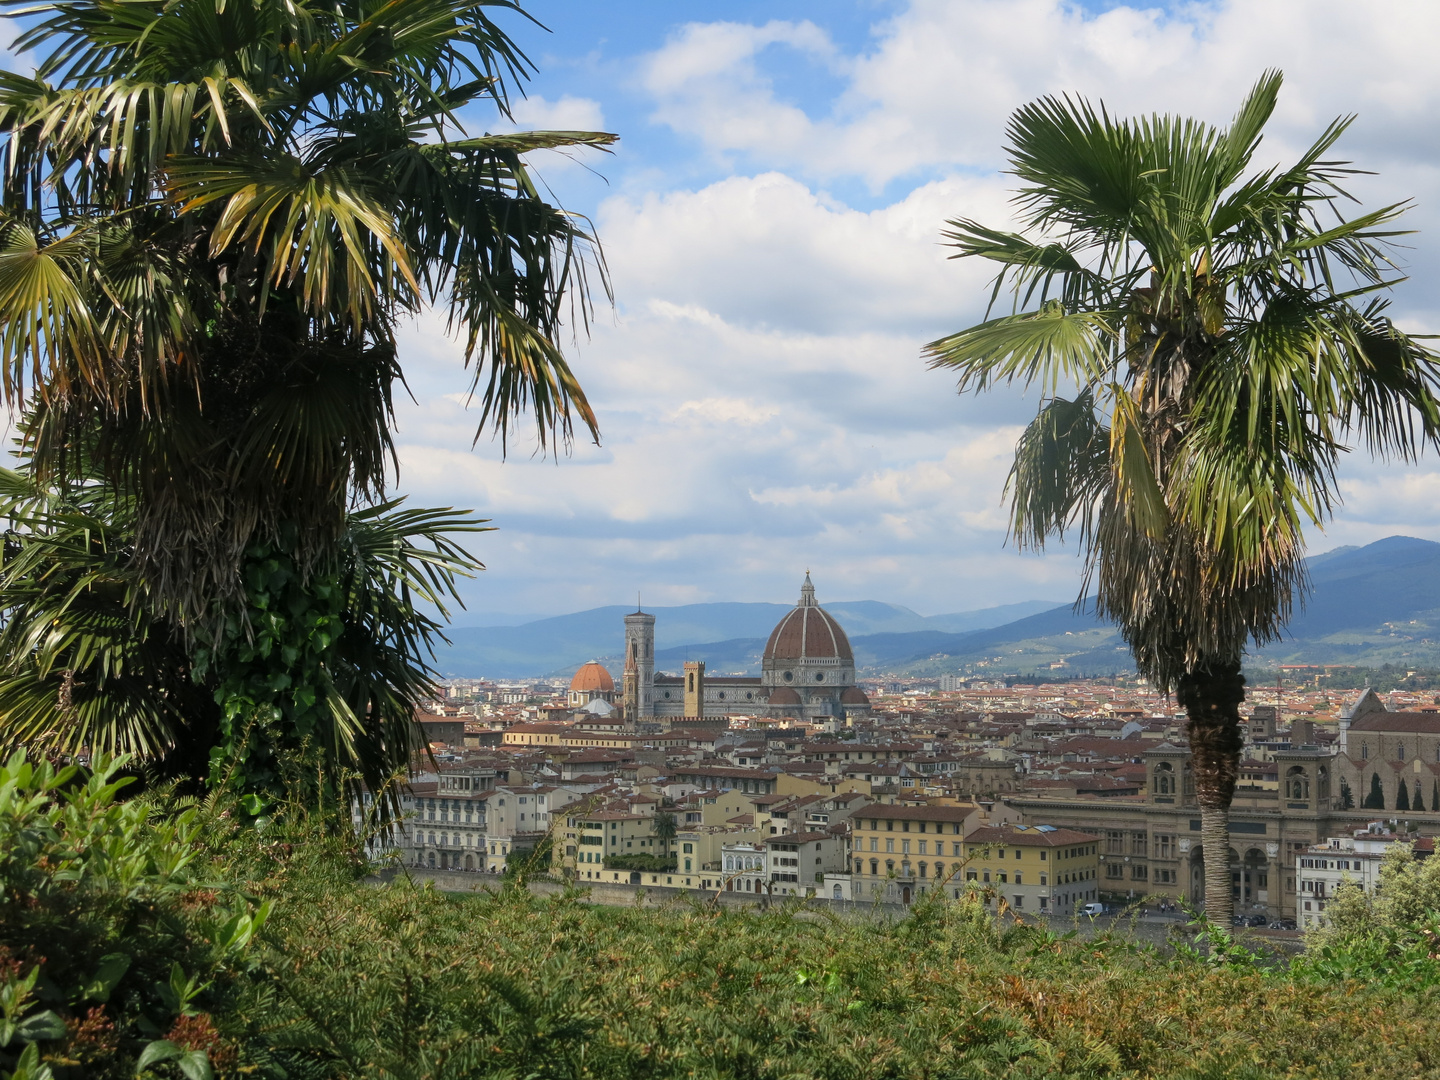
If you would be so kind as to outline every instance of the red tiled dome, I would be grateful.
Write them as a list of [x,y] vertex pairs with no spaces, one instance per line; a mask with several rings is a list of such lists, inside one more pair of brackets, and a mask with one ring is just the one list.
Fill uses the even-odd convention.
[[845,689],[841,696],[841,704],[848,705],[868,706],[871,704],[866,694],[857,687],[852,686]]
[[802,702],[797,692],[793,689],[786,687],[782,687],[772,690],[767,703],[772,706],[799,706]]
[[793,660],[834,658],[853,663],[853,653],[845,633],[836,620],[816,604],[813,587],[807,573],[800,603],[781,619],[770,636],[763,655],[765,660],[776,659]]
[[592,661],[580,667],[573,678],[570,687],[571,692],[595,692],[610,693],[614,691],[614,682],[607,669],[597,662]]

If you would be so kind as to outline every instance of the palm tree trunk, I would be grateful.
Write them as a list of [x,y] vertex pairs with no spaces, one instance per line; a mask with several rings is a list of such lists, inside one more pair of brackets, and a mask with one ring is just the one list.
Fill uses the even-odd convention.
[[1238,707],[1244,701],[1244,682],[1239,663],[1216,663],[1192,671],[1180,679],[1176,698],[1186,710],[1197,799],[1200,805],[1205,887],[1205,911],[1209,918],[1228,927],[1234,912],[1229,852],[1228,817],[1238,776],[1238,767],[1243,744]]

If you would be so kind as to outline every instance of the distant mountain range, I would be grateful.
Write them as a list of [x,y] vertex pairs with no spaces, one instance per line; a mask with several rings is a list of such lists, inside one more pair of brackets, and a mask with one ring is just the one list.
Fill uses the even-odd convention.
[[[451,676],[509,678],[567,673],[588,660],[599,659],[616,667],[623,661],[623,617],[634,609],[615,605],[513,625],[454,627],[447,632],[453,643],[436,658],[441,673]],[[708,603],[646,609],[656,615],[657,666],[679,668],[685,659],[704,659],[712,670],[756,670],[769,632],[792,605],[769,603]],[[994,627],[1055,606],[1054,601],[1029,601],[978,610],[927,617],[901,606],[873,600],[824,604],[853,638],[878,633],[935,632],[952,634]]]
[[[1038,601],[926,618],[904,607],[873,601],[824,604],[847,630],[861,670],[923,675],[958,671],[1106,675],[1131,669],[1128,653],[1114,628],[1073,607]],[[1363,547],[1339,548],[1307,560],[1313,590],[1291,621],[1286,637],[1252,658],[1260,663],[1380,665],[1386,663],[1440,668],[1440,544],[1397,535]],[[619,672],[624,606],[614,606],[512,626],[468,627],[450,631],[454,644],[439,657],[439,668],[446,675],[508,677],[549,674],[562,677],[587,660],[598,658]],[[726,603],[657,608],[657,667],[677,671],[685,659],[703,659],[714,673],[756,673],[767,636],[789,605]]]

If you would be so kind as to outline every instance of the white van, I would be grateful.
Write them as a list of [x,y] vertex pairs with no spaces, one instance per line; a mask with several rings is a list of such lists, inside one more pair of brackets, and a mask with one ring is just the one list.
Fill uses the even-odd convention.
[[1106,910],[1104,903],[1092,902],[1084,905],[1080,910],[1079,914],[1093,917],[1105,914]]

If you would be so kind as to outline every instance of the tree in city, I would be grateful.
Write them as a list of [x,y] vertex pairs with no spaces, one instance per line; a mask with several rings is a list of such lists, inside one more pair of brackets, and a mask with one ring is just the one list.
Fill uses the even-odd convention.
[[660,841],[662,850],[662,856],[668,856],[670,852],[670,847],[677,834],[677,825],[675,815],[670,812],[661,811],[654,815],[652,828],[654,837]]
[[1382,783],[1377,773],[1372,773],[1372,777],[1369,792],[1361,804],[1363,809],[1385,809],[1385,803]]
[[[1075,535],[1083,552],[1085,609],[1118,625],[1139,673],[1185,708],[1201,817],[1207,913],[1222,922],[1233,911],[1227,822],[1242,748],[1243,651],[1277,638],[1304,588],[1303,527],[1326,521],[1340,500],[1336,464],[1356,444],[1374,454],[1412,460],[1424,444],[1440,444],[1437,358],[1391,322],[1383,292],[1402,278],[1391,257],[1401,203],[1345,218],[1345,179],[1357,170],[1329,156],[1351,120],[1338,119],[1291,165],[1249,170],[1282,83],[1278,71],[1263,75],[1226,129],[1175,115],[1123,120],[1081,99],[1046,97],[1020,109],[1008,124],[1010,170],[1021,183],[1015,201],[1023,232],[1008,232],[959,218],[945,235],[961,257],[986,259],[999,267],[986,320],[926,346],[932,366],[958,371],[961,393],[1016,382],[1042,391],[1040,409],[1020,438],[1007,484],[1013,541],[1026,550]],[[1012,310],[995,316],[992,307],[1007,287]]]

